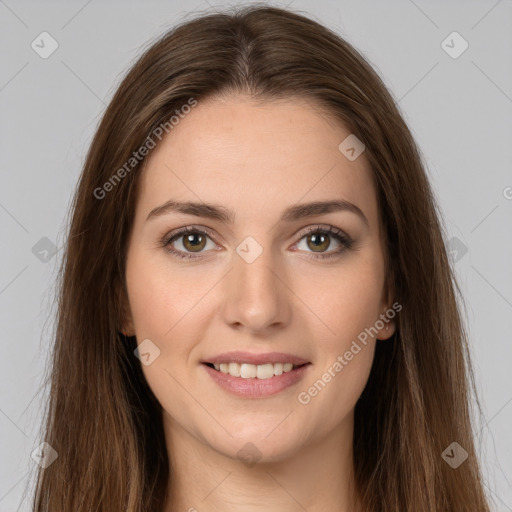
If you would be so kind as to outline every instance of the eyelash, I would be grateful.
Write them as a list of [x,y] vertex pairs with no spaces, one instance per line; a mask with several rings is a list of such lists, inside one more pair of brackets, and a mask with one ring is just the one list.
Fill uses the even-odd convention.
[[[354,245],[354,241],[342,231],[332,226],[326,226],[319,225],[308,228],[301,235],[299,242],[306,236],[312,234],[327,234],[332,236],[342,244],[342,247],[338,249],[325,254],[321,253],[308,253],[308,258],[316,260],[325,260],[337,257],[346,251],[351,249]],[[161,246],[169,253],[181,259],[198,259],[203,257],[199,252],[197,256],[174,249],[169,245],[174,241],[184,235],[192,233],[195,234],[205,235],[214,240],[213,232],[205,228],[200,228],[192,226],[188,226],[174,231],[166,235],[161,241]]]

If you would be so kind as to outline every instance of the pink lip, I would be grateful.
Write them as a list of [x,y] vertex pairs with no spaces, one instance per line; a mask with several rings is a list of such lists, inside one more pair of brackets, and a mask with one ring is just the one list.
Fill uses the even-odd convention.
[[249,364],[260,365],[270,363],[291,363],[297,366],[308,363],[309,361],[294,355],[280,352],[274,352],[258,354],[240,351],[234,351],[221,354],[201,361],[203,363],[207,363],[218,364],[234,362],[241,364],[245,363]]
[[[202,366],[217,384],[225,390],[235,395],[247,398],[261,398],[274,395],[295,384],[301,380],[311,364],[305,364],[281,375],[272,377],[268,379],[249,378],[245,379],[229,375],[216,370],[203,363]],[[229,362],[239,362],[237,361],[229,358]],[[274,359],[273,362],[281,362]],[[289,358],[286,362],[292,362]],[[246,358],[244,362],[249,362]]]

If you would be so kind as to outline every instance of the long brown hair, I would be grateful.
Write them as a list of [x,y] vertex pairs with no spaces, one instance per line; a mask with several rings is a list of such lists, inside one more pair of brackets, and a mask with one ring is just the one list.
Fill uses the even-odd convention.
[[[58,314],[50,375],[51,384],[43,438],[59,455],[51,465],[38,471],[33,507],[37,512],[162,511],[173,472],[167,457],[160,406],[144,379],[139,360],[133,355],[137,339],[120,334],[125,301],[125,254],[134,215],[137,181],[143,165],[132,156],[167,121],[182,105],[217,95],[245,92],[262,101],[299,95],[313,101],[345,126],[366,145],[365,155],[372,167],[386,242],[387,284],[401,308],[394,337],[378,344],[369,380],[355,410],[354,459],[356,480],[366,511],[397,512],[488,511],[472,433],[470,391],[475,391],[467,339],[456,296],[460,294],[447,254],[441,217],[418,148],[393,99],[376,72],[353,46],[319,23],[291,11],[262,5],[205,15],[183,22],[149,46],[123,79],[106,110],[92,141],[72,204],[69,230],[59,280]],[[458,468],[451,467],[441,453],[455,441],[469,454]]]

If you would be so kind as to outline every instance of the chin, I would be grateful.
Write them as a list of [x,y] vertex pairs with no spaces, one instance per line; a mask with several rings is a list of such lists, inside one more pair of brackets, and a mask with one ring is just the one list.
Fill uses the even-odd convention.
[[265,428],[255,426],[239,431],[232,437],[226,434],[221,437],[223,438],[211,443],[211,447],[223,455],[230,458],[239,460],[249,466],[260,464],[279,462],[285,460],[290,457],[302,447],[302,440],[288,435],[283,435],[277,432],[271,433],[274,428],[275,430],[276,423],[273,427]]

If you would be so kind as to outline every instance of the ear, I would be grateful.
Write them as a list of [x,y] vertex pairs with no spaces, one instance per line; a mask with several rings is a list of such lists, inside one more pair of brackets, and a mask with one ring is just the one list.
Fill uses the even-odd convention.
[[134,327],[133,318],[129,304],[127,292],[125,287],[122,283],[117,283],[116,288],[117,301],[119,306],[118,308],[119,314],[119,331],[124,335],[128,337],[135,335],[135,331]]
[[386,310],[381,314],[380,318],[376,323],[376,327],[382,326],[377,335],[377,340],[386,340],[390,338],[394,334],[396,330],[396,324],[394,320],[390,319],[386,312],[391,308],[386,308]]
[[381,313],[375,325],[379,331],[376,337],[379,340],[388,340],[396,331],[396,322],[395,318],[397,313],[401,308],[396,308],[397,303],[393,301],[394,293],[394,287],[392,286],[392,282],[388,274],[386,281],[381,302]]

